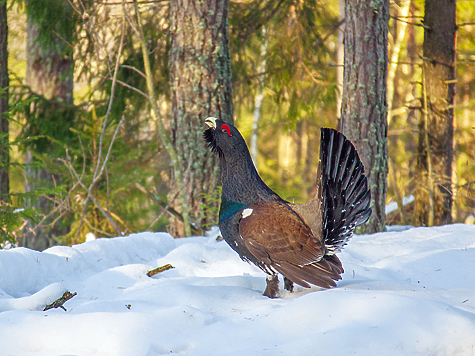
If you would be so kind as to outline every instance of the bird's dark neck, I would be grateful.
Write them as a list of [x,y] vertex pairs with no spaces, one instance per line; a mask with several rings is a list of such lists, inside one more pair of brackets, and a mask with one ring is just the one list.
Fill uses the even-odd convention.
[[270,189],[262,180],[257,172],[246,147],[242,152],[235,152],[231,155],[224,155],[221,159],[221,166],[223,193],[227,201],[230,201],[243,204],[250,204],[269,201],[283,200],[279,196]]

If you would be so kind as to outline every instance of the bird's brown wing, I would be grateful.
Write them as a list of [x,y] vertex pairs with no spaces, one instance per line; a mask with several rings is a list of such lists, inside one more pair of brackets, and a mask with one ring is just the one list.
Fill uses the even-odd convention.
[[340,275],[343,271],[341,264],[337,258],[325,256],[324,247],[319,237],[314,236],[310,228],[297,213],[283,203],[275,202],[250,205],[243,213],[239,226],[239,232],[249,250],[255,257],[282,274],[293,282],[305,287],[310,287],[309,283],[326,288],[336,285],[334,281],[341,279]]

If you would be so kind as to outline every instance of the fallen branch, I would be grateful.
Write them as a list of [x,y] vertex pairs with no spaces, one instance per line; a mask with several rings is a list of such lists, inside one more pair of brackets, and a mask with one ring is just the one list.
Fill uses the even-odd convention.
[[63,304],[67,301],[78,294],[76,292],[72,293],[68,292],[70,291],[65,291],[67,292],[64,292],[63,296],[56,300],[52,303],[46,306],[43,311],[46,311],[53,308],[60,308],[66,311],[66,308],[64,308]]
[[156,268],[147,272],[147,276],[150,277],[151,277],[159,273],[161,273],[170,269],[176,268],[170,264],[166,264],[166,265],[159,267]]

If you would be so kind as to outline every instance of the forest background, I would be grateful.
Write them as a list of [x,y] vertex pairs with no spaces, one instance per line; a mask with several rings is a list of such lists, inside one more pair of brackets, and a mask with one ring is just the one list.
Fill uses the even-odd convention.
[[[82,1],[26,0],[4,2],[8,19],[8,64],[9,90],[8,137],[9,163],[1,162],[8,167],[9,192],[2,191],[0,218],[1,241],[41,250],[55,244],[70,244],[84,241],[88,233],[101,237],[144,231],[169,231],[175,236],[197,234],[217,223],[220,190],[218,181],[208,178],[205,189],[185,173],[198,170],[202,158],[187,148],[177,150],[189,167],[178,174],[168,145],[180,146],[180,122],[173,119],[174,93],[171,75],[176,60],[170,34],[178,11],[174,1]],[[282,1],[229,1],[229,24],[224,23],[224,31],[229,31],[230,68],[224,57],[223,71],[232,70],[232,98],[223,98],[231,106],[227,113],[246,138],[260,173],[266,183],[286,200],[305,203],[313,193],[318,162],[320,127],[339,127],[343,71],[343,40],[344,12],[339,1]],[[389,56],[387,86],[388,114],[388,167],[387,204],[398,201],[398,210],[387,214],[386,224],[423,224],[415,215],[415,202],[403,207],[402,200],[428,188],[423,181],[417,178],[418,142],[423,114],[422,48],[424,39],[424,2],[419,0],[391,1],[388,40]],[[472,176],[475,172],[474,76],[475,54],[475,2],[468,0],[457,0],[456,68],[454,118],[454,145],[451,216],[454,222],[475,223],[475,196]],[[189,216],[192,221],[184,223],[183,205],[176,184],[179,174],[185,175],[182,182],[196,192]],[[193,126],[183,133],[182,141],[190,134],[201,136],[203,128]],[[207,167],[218,166],[214,160]]]

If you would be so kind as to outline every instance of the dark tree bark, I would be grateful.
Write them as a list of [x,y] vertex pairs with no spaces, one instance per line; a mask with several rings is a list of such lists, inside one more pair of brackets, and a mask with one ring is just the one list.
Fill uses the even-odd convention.
[[387,186],[388,159],[387,152],[387,110],[386,87],[388,59],[387,40],[389,13],[389,0],[347,0],[345,10],[345,53],[343,90],[341,120],[341,130],[355,145],[364,164],[372,197],[371,205],[373,210],[372,216],[363,229],[367,234],[385,230],[385,206]]
[[9,134],[8,107],[9,93],[8,88],[9,84],[8,69],[8,50],[7,45],[8,35],[7,12],[7,7],[6,0],[0,0],[0,201],[8,202],[9,186],[9,140]]
[[[27,25],[27,58],[26,81],[34,93],[45,97],[46,99],[64,102],[72,105],[73,101],[73,71],[74,63],[71,51],[68,46],[60,36],[53,33],[48,44],[39,40],[39,28],[37,24],[33,22],[29,15]],[[27,167],[25,169],[25,175],[27,180],[25,186],[25,191],[28,192],[33,190],[40,185],[45,187],[50,181],[53,185],[52,175],[43,168]],[[31,248],[39,250],[45,249],[53,244],[53,240],[51,234],[40,229],[34,234],[30,234],[25,240],[25,245]],[[49,200],[45,197],[40,197],[39,201],[31,205],[45,214],[51,209]],[[25,163],[28,164],[33,162],[32,150],[28,149],[25,156]],[[65,3],[65,14],[72,10],[69,4]],[[65,122],[57,122],[56,125],[65,125]],[[33,104],[30,109],[36,110]]]
[[[170,53],[170,77],[172,110],[171,115],[172,141],[180,158],[187,197],[187,202],[191,220],[199,229],[206,223],[212,223],[209,216],[202,216],[202,204],[208,208],[218,203],[205,198],[203,194],[210,195],[216,190],[219,182],[218,165],[215,157],[209,151],[203,141],[204,120],[209,116],[215,116],[227,122],[233,123],[230,56],[228,38],[228,10],[229,2],[225,0],[210,0],[198,2],[189,0],[172,0],[171,5],[172,24],[170,30],[172,42]],[[177,221],[171,224],[171,233],[177,236],[182,236],[182,228]],[[175,196],[177,189],[173,182],[171,196]]]
[[415,192],[416,202],[416,218],[419,223],[426,226],[448,224],[452,223],[452,177],[454,118],[455,74],[456,5],[456,0],[425,0],[423,59],[423,79],[422,102],[423,110],[419,127],[419,135],[417,169],[417,176],[419,185]]

